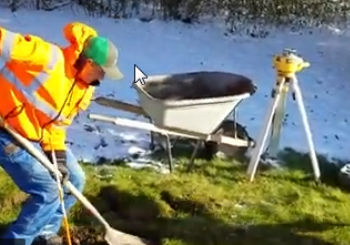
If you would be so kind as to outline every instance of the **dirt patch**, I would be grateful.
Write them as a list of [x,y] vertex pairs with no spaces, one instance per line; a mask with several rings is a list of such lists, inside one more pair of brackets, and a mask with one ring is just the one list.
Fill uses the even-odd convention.
[[186,197],[182,198],[177,197],[173,195],[169,192],[164,190],[161,194],[161,198],[170,206],[174,209],[174,210],[188,213],[192,215],[192,216],[197,215],[203,215],[208,214],[208,212],[206,208],[203,204],[195,202]]
[[[138,194],[124,191],[119,189],[115,186],[103,186],[97,195],[93,197],[88,198],[101,214],[113,228],[121,232],[143,238],[152,245],[156,245],[160,244],[160,238],[159,227],[157,223],[158,218],[161,216],[161,211],[157,203],[149,197],[142,193]],[[73,245],[88,245],[93,244],[102,245],[107,244],[104,240],[104,234],[105,232],[101,226],[92,227],[92,224],[96,223],[95,218],[84,214],[77,217],[79,229],[76,230],[74,237],[81,241]],[[100,232],[96,230],[100,228]]]
[[[108,245],[108,244],[104,239],[104,235],[101,231],[101,233],[97,232],[94,228],[78,227],[80,228],[75,228],[71,231],[72,241],[72,245]],[[65,244],[68,244],[65,238],[66,238],[64,233],[62,231],[61,233],[64,238]]]
[[136,195],[131,194],[117,189],[113,186],[108,186],[101,189],[99,196],[99,198],[102,198],[108,206],[109,210],[116,213],[122,219],[132,220],[145,221],[153,220],[160,215],[160,211],[158,205],[152,200],[147,196],[142,194]]

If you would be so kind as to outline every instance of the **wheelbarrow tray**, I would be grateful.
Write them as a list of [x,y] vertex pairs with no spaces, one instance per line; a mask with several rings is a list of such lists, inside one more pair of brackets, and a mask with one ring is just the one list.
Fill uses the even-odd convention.
[[205,134],[211,134],[218,128],[220,124],[232,111],[240,102],[253,94],[256,88],[251,80],[241,75],[223,72],[195,72],[178,74],[150,76],[145,80],[145,84],[138,83],[134,84],[139,98],[139,102],[142,108],[156,126],[163,128],[176,129],[194,133]]

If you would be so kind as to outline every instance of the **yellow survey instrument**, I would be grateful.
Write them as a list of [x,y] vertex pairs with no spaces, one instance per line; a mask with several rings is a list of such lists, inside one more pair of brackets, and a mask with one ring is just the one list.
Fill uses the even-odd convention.
[[310,63],[303,60],[303,58],[297,55],[295,51],[291,49],[285,49],[283,53],[278,55],[274,56],[273,61],[273,66],[276,70],[278,74],[283,76],[288,77],[292,75],[295,75],[296,72],[300,72],[301,70],[310,66]]

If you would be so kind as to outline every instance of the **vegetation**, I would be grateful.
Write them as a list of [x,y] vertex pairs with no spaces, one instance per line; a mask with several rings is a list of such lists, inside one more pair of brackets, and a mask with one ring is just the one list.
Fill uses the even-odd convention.
[[[247,181],[245,174],[246,166],[238,161],[217,159],[210,161],[198,158],[192,171],[187,171],[188,158],[184,156],[177,159],[178,166],[173,174],[160,174],[151,169],[132,169],[119,162],[99,165],[83,164],[88,177],[87,185],[84,192],[113,227],[122,231],[148,238],[156,244],[169,245],[206,245],[259,244],[263,245],[284,244],[318,245],[350,243],[350,197],[347,191],[337,186],[337,167],[319,156],[323,177],[322,183],[314,183],[308,156],[288,150],[284,152],[283,157],[287,163],[282,169],[272,169],[260,167],[256,180],[252,183]],[[103,244],[103,232],[99,223],[78,203],[70,213],[70,222],[76,238],[80,238],[80,244]],[[25,199],[25,195],[19,191],[4,172],[0,172],[0,224],[3,228],[17,216],[21,202]]]
[[349,20],[350,8],[350,2],[346,0],[258,0],[161,0],[76,0],[4,0],[0,5],[10,7],[13,12],[20,8],[42,9],[50,11],[57,8],[61,8],[65,6],[71,6],[74,10],[78,6],[82,7],[89,16],[107,16],[113,18],[128,18],[137,17],[145,21],[149,21],[156,18],[166,20],[181,20],[187,23],[191,23],[210,18],[219,18],[227,23],[227,28],[232,32],[237,32],[248,25],[252,25],[255,29],[267,25],[300,27],[317,26],[325,24],[344,24]]

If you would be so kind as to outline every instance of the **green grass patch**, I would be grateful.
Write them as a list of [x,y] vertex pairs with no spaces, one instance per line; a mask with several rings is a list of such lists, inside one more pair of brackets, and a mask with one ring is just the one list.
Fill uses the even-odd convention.
[[[287,163],[283,169],[267,169],[259,168],[255,181],[249,182],[245,174],[247,166],[234,160],[224,160],[216,159],[209,161],[198,159],[192,171],[187,173],[187,164],[188,160],[185,156],[177,159],[177,168],[173,174],[160,174],[151,169],[132,169],[122,165],[97,165],[83,164],[88,180],[84,193],[113,227],[122,231],[150,239],[156,244],[169,245],[189,245],[276,244],[298,244],[302,245],[321,244],[350,244],[350,197],[347,191],[337,187],[335,166],[320,157],[321,167],[324,178],[323,183],[314,183],[309,161],[307,156],[288,150],[283,156]],[[5,226],[15,219],[25,195],[19,191],[4,172],[0,172],[0,226]],[[78,203],[70,213],[70,221],[77,235],[83,240],[83,244],[103,244],[101,225]]]

